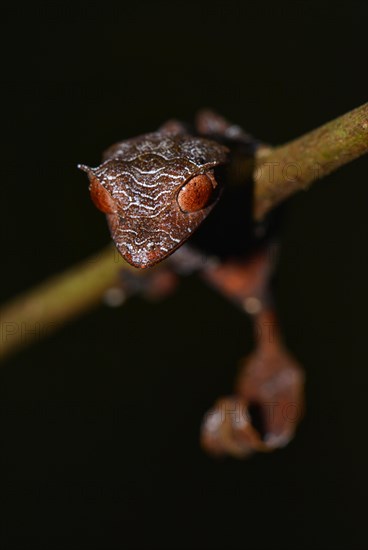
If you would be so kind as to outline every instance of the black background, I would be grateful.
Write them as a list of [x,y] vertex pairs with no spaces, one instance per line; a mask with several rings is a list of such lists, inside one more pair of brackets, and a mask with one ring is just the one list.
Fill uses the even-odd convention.
[[[363,157],[290,200],[286,208],[276,297],[287,344],[307,370],[307,414],[294,441],[284,450],[242,462],[229,459],[217,462],[204,455],[197,444],[200,417],[219,395],[230,393],[238,359],[252,348],[250,324],[243,314],[194,278],[186,279],[174,296],[155,306],[136,297],[117,310],[102,307],[73,322],[47,340],[10,359],[1,369],[1,409],[0,498],[6,510],[1,514],[1,548],[242,548],[247,549],[366,548],[367,446],[367,295],[368,161]],[[1,117],[2,153],[1,178],[1,297],[3,301],[98,250],[110,240],[104,217],[90,203],[85,175],[76,169],[78,161],[97,166],[102,150],[115,141],[152,130],[170,116],[189,120],[198,107],[211,106],[270,144],[285,142],[367,101],[367,10],[364,2],[312,4],[308,2],[246,3],[223,2],[207,3],[121,3],[119,9],[107,3],[70,8],[65,3],[14,9],[2,14]]]

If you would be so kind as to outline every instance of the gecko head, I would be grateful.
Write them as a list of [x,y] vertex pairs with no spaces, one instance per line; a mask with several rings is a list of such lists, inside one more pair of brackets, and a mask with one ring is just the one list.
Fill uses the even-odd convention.
[[120,253],[131,265],[141,268],[149,267],[166,258],[187,240],[209,214],[219,198],[222,186],[215,173],[217,167],[226,163],[228,154],[227,148],[213,141],[183,134],[169,134],[162,132],[157,132],[124,141],[113,146],[105,152],[103,163],[96,168],[79,165],[89,176],[91,197],[96,206],[106,214],[114,242]]

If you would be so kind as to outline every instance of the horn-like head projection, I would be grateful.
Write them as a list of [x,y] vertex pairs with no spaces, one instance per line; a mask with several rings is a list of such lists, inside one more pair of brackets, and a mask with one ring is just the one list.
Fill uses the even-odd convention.
[[220,185],[215,179],[214,168],[227,162],[228,149],[213,141],[184,134],[172,134],[164,132],[156,132],[124,141],[113,146],[105,152],[103,164],[96,168],[90,168],[82,165],[78,166],[88,174],[90,181],[90,190],[93,201],[99,209],[106,213],[114,242],[121,254],[130,264],[141,268],[151,266],[167,257],[189,237],[210,212],[219,197]]

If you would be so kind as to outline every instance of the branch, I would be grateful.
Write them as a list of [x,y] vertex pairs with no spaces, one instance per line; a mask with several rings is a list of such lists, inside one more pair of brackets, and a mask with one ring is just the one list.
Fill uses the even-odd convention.
[[[255,163],[253,175],[255,182],[255,216],[258,220],[279,203],[297,191],[305,189],[314,181],[335,170],[339,167],[368,152],[368,103],[285,145],[275,148],[261,148]],[[100,253],[58,276],[54,277],[32,290],[16,298],[0,310],[0,360],[35,340],[39,340],[69,320],[92,308],[99,303],[108,289],[119,284],[119,274],[122,269],[133,269],[121,257],[111,245]],[[244,174],[249,170],[249,164],[245,163]]]
[[49,279],[44,283],[30,291],[16,298],[8,304],[4,305],[0,311],[0,361],[12,352],[46,336],[70,319],[100,303],[107,289],[117,283],[119,271],[123,268],[130,268],[113,246],[109,246],[98,254],[59,275]]
[[266,213],[295,192],[308,188],[314,181],[327,175],[347,163],[368,152],[368,102],[352,111],[291,142],[273,149],[267,154],[257,159],[254,175],[255,181],[255,219],[261,219]]

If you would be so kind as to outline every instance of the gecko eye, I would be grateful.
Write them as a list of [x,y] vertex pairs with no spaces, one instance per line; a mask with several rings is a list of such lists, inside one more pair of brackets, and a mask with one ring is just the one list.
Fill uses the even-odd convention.
[[214,187],[217,185],[215,179],[205,174],[201,174],[196,176],[195,176],[186,183],[180,190],[177,199],[179,206],[183,212],[195,212],[205,207],[209,202],[214,191]]
[[98,209],[105,213],[112,213],[116,211],[116,207],[114,201],[111,196],[101,184],[96,177],[90,177],[90,186],[89,188],[92,200]]

